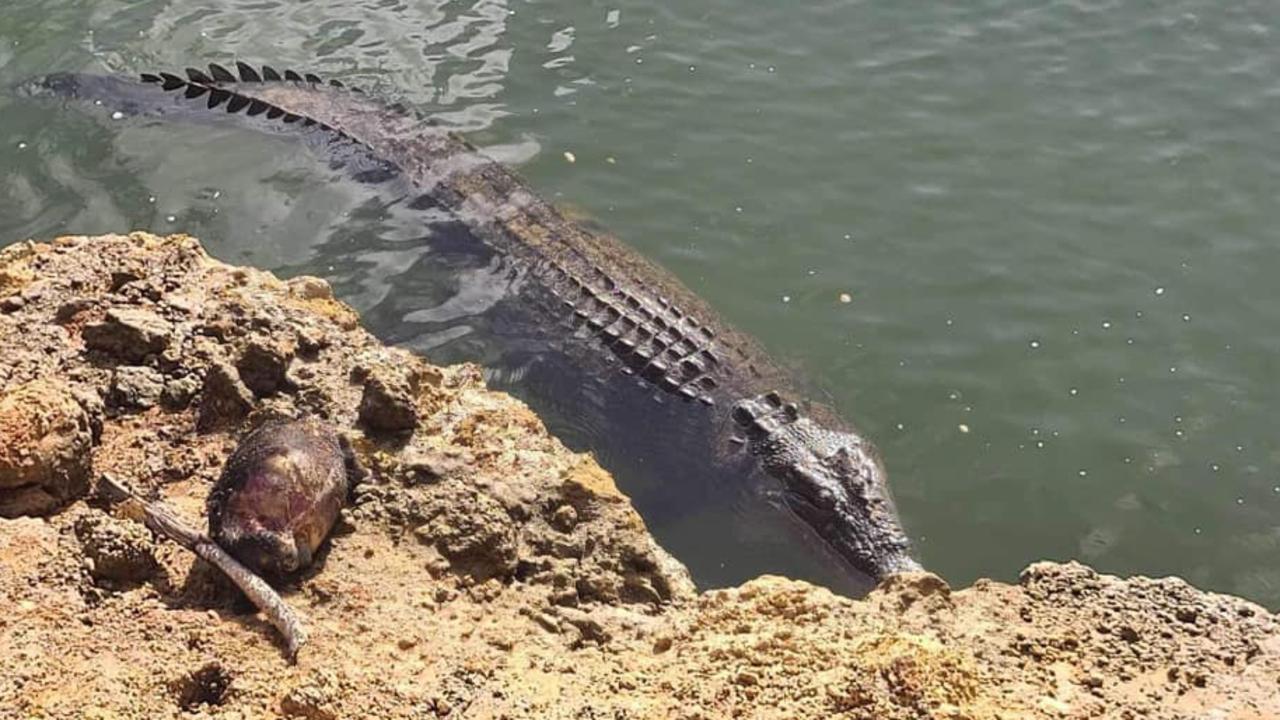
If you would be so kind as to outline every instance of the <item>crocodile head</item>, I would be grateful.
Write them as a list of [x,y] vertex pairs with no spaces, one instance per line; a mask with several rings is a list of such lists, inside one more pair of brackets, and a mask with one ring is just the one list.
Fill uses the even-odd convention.
[[854,433],[825,428],[801,414],[797,405],[784,403],[778,393],[769,393],[742,400],[733,407],[732,419],[746,434],[749,451],[760,459],[767,473],[782,482],[784,503],[855,568],[877,579],[895,573],[922,569],[910,555],[910,543],[901,526],[888,489],[884,469],[870,444]]

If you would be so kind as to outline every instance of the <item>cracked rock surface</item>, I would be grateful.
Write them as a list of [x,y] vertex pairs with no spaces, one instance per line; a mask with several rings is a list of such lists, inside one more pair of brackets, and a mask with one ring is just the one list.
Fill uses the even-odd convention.
[[[1013,585],[984,581],[958,591],[928,572],[896,576],[856,601],[783,577],[764,577],[735,588],[696,592],[682,567],[657,546],[631,505],[589,455],[568,452],[521,402],[486,389],[476,366],[434,367],[418,356],[380,344],[320,278],[280,278],[213,260],[192,237],[137,234],[20,244],[0,253],[0,380],[0,717],[221,718],[845,718],[901,720],[921,718],[1280,718],[1280,627],[1274,614],[1241,599],[1199,591],[1178,579],[1113,578],[1075,564],[1037,563]],[[207,494],[238,437],[262,420],[319,416],[345,433],[366,472],[312,570],[280,587],[312,631],[296,666],[284,662],[274,631],[200,562],[94,496],[95,478],[110,472],[145,495],[162,499],[199,528]]]

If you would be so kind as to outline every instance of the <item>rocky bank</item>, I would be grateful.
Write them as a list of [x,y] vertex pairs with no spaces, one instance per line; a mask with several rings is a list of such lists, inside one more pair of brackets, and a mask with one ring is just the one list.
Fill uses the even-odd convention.
[[[0,252],[0,695],[1,718],[639,718],[1280,718],[1280,622],[1264,608],[1240,599],[1198,591],[1179,579],[1114,579],[1077,564],[1040,563],[1025,570],[1017,586],[983,581],[958,592],[926,573],[892,577],[863,600],[847,599],[802,582],[766,576],[737,588],[697,593],[681,565],[658,547],[627,500],[590,456],[568,452],[519,401],[487,390],[476,366],[441,367],[376,341],[321,279],[288,279],[212,260],[190,237],[137,234],[19,244]],[[202,526],[205,496],[240,433],[265,419],[302,414],[323,417],[348,433],[367,472],[316,567],[281,590],[306,619],[312,638],[294,666],[285,661],[276,634],[216,573],[177,546],[153,537],[125,507],[98,498],[98,478],[109,472]]]

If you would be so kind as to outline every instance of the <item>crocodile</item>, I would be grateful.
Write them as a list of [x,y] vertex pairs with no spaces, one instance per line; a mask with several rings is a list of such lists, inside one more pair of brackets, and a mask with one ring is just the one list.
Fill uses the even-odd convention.
[[632,404],[645,418],[644,406],[662,406],[659,432],[669,438],[671,449],[729,476],[768,481],[782,502],[847,569],[875,578],[920,569],[892,499],[882,459],[870,441],[823,404],[806,401],[792,378],[754,339],[731,326],[676,278],[611,235],[574,220],[535,193],[509,167],[484,155],[457,133],[360,90],[314,74],[236,63],[233,68],[217,64],[175,72],[145,73],[136,78],[80,73],[56,73],[24,83],[26,94],[77,99],[108,110],[115,118],[131,115],[201,120],[229,116],[262,131],[296,135],[335,165],[370,179],[394,174],[408,182],[415,194],[411,208],[446,212],[506,262],[525,322],[554,337],[563,355],[586,375],[609,377],[610,403]]

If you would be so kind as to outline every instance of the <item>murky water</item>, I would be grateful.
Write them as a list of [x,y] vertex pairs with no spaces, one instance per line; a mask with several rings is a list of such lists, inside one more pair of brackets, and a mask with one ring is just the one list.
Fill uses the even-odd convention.
[[[1077,558],[1111,572],[1183,575],[1194,582],[1280,607],[1280,236],[1280,4],[1261,2],[872,3],[868,2],[536,2],[7,0],[0,9],[0,84],[52,69],[129,72],[240,58],[314,69],[438,115],[520,169],[537,190],[605,226],[675,272],[736,324],[758,336],[877,441],[887,459],[898,502],[925,564],[960,584],[982,574],[1007,579],[1036,558]],[[64,233],[146,229],[197,233],[223,259],[330,278],[382,337],[427,351],[436,360],[501,360],[483,338],[494,273],[467,248],[450,246],[288,141],[217,127],[151,125],[2,97],[0,112],[0,243]],[[791,553],[768,554],[748,535],[757,504],[686,498],[639,462],[611,461],[659,537],[711,585],[769,569],[828,579]],[[572,441],[577,418],[568,400],[540,407]],[[738,518],[743,537],[705,538],[716,512]],[[513,370],[496,378],[521,390],[524,379]]]

